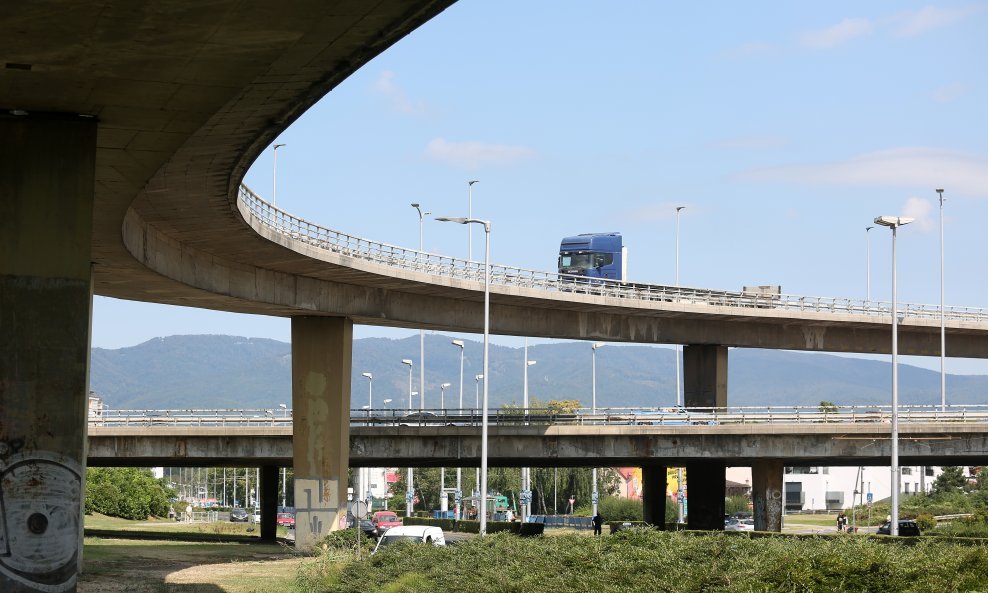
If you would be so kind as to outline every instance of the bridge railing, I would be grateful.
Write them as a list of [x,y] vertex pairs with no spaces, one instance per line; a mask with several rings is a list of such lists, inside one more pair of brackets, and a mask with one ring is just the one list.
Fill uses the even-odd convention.
[[[550,425],[646,426],[835,423],[891,423],[891,406],[838,406],[822,408],[814,406],[787,406],[700,408],[665,407],[659,408],[598,408],[596,412],[585,409],[558,412],[541,409],[499,409],[489,411],[489,423],[494,426]],[[188,410],[104,410],[89,417],[90,425],[101,426],[179,427],[215,426],[246,427],[292,426],[292,410],[251,409],[247,410]],[[481,409],[408,411],[394,409],[351,410],[350,427],[479,426],[482,421]],[[903,423],[988,423],[988,404],[982,405],[952,405],[943,410],[937,405],[919,405],[899,406],[899,421]]]
[[[542,290],[560,293],[572,293],[650,301],[743,308],[768,308],[792,311],[861,315],[891,319],[891,303],[858,299],[788,295],[767,295],[660,285],[622,283],[618,281],[583,277],[491,264],[491,284]],[[253,219],[272,230],[299,242],[345,256],[399,269],[405,269],[441,277],[480,282],[484,281],[484,263],[410,249],[357,237],[310,222],[290,214],[265,201],[245,185],[240,185],[239,202],[244,219]],[[944,308],[944,317],[952,321],[988,322],[988,309],[982,308],[948,306]],[[905,318],[940,319],[940,305],[899,303],[899,313]]]

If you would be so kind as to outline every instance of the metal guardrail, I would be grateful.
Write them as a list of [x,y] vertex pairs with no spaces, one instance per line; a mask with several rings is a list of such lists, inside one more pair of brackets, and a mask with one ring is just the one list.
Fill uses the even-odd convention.
[[[614,280],[581,277],[491,264],[491,284],[536,289],[563,294],[582,294],[640,300],[740,308],[769,308],[789,311],[863,315],[891,319],[891,302],[857,299],[787,295],[764,295],[660,285],[622,283]],[[414,250],[357,237],[321,226],[292,215],[266,202],[242,183],[238,197],[242,215],[249,221],[253,219],[276,232],[300,242],[344,256],[400,269],[415,271],[441,277],[484,283],[484,263]],[[948,306],[943,308],[946,320],[988,323],[988,308]],[[900,303],[898,312],[903,318],[940,319],[940,305]]]
[[[542,425],[632,426],[715,425],[747,425],[754,424],[795,425],[813,423],[891,423],[891,406],[839,406],[821,411],[818,407],[782,406],[710,408],[598,408],[595,414],[586,409],[569,412],[553,412],[531,409],[492,410],[489,415],[489,424],[497,426]],[[209,426],[251,427],[292,426],[291,410],[191,410],[107,410],[89,415],[90,426],[186,427]],[[481,410],[425,410],[409,412],[395,409],[351,410],[350,427],[449,426],[480,426],[482,417]],[[899,423],[988,423],[988,404],[982,405],[953,405],[944,410],[935,405],[913,406],[899,406]]]

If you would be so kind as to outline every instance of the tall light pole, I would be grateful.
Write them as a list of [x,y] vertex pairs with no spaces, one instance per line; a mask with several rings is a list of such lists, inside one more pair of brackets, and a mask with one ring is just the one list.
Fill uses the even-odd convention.
[[[414,477],[413,468],[409,467],[407,470],[406,507],[406,516],[410,517],[412,512],[413,505],[412,503],[414,495],[413,481]],[[410,359],[403,359],[402,364],[407,365],[409,370],[408,399],[408,412],[411,413],[411,404],[413,396],[412,383],[413,361]]]
[[[470,180],[468,183],[468,218],[473,219],[472,210],[472,189],[474,184],[479,182],[479,180]],[[472,225],[467,224],[468,232],[468,262],[473,262],[472,251]]]
[[[360,476],[359,485],[360,490],[358,491],[357,500],[366,499],[366,492],[369,491],[370,477],[370,468],[360,468],[358,475]],[[372,394],[373,374],[370,372],[364,372],[361,376],[368,379],[368,395],[367,418],[368,427],[370,425],[370,419],[372,406]]]
[[[682,395],[681,382],[680,378],[681,374],[681,346],[676,343],[675,348],[676,395],[676,406],[684,406],[684,399]],[[676,209],[676,224],[675,275],[676,287],[679,288],[680,284],[679,250],[680,242],[680,215],[685,206],[678,206]],[[682,498],[684,490],[683,485],[683,467],[677,468],[677,519],[680,524],[684,522],[684,506]]]
[[898,322],[897,301],[896,256],[896,239],[898,227],[913,222],[914,219],[894,216],[880,216],[873,221],[877,224],[891,228],[892,234],[892,400],[891,423],[891,512],[890,535],[898,535],[898,507],[900,482],[899,473],[898,436],[898,414],[897,329]]
[[[463,413],[464,365],[464,358],[465,344],[463,340],[453,340],[452,344],[456,346],[460,349],[460,371],[459,394],[459,407],[458,405],[459,415]],[[455,500],[457,520],[462,519],[462,468],[458,466],[457,470],[456,489]]]
[[866,229],[866,301],[870,303],[871,299],[871,295],[870,290],[871,284],[870,280],[871,276],[870,249],[870,230],[875,227],[871,226],[867,226]]
[[946,401],[945,358],[945,326],[944,303],[944,203],[945,199],[943,196],[944,189],[940,188],[935,190],[939,194],[940,210],[940,330],[941,346],[940,350],[941,390],[941,411],[945,413]]
[[[521,493],[522,503],[521,507],[522,513],[521,522],[526,522],[527,518],[530,514],[531,498],[530,471],[530,467],[523,467],[521,470]],[[523,385],[523,413],[526,419],[524,424],[528,425],[529,408],[530,404],[529,400],[528,383],[528,367],[535,365],[537,361],[528,359],[528,339],[525,337],[524,348]]]
[[[420,409],[425,410],[424,400],[425,396],[425,371],[424,348],[424,330],[420,330],[420,387],[419,391],[420,397]],[[423,231],[424,219],[425,214],[430,216],[431,212],[423,212],[419,203],[412,203],[411,206],[416,209],[419,217],[419,250],[420,254],[424,253]]]
[[[482,224],[485,231],[484,318],[483,373],[485,377],[489,377],[489,348],[490,318],[490,245],[491,225],[490,221],[459,217],[437,217],[438,221],[453,222],[464,224]],[[482,433],[481,452],[480,485],[482,504],[482,511],[480,518],[479,534],[485,536],[487,521],[487,504],[488,426],[489,378],[484,380],[482,419]]]
[[[447,500],[445,490],[445,467],[442,465],[440,476],[440,497],[443,503],[441,507],[443,511],[447,511]],[[441,392],[440,408],[444,417],[446,416],[446,411],[444,399],[445,390],[451,386],[449,382],[440,384]],[[447,518],[445,515],[443,518]]]
[[[592,415],[596,415],[596,350],[606,344],[597,342],[592,344],[592,396],[591,409]],[[592,468],[592,493],[591,497],[592,507],[592,516],[597,516],[598,504],[599,496],[597,478],[597,467]]]
[[[475,374],[475,406],[474,410],[480,410],[480,381],[486,377],[482,374]],[[480,469],[478,465],[475,476],[475,487],[477,491],[477,495],[479,496],[480,480]]]
[[278,148],[286,146],[286,144],[282,143],[277,144],[273,145],[273,185],[272,204],[277,207],[277,152]]
[[[281,468],[282,472],[282,508],[286,508],[286,469],[284,466]],[[283,411],[283,417],[287,418],[287,404],[282,403],[278,405]],[[226,497],[225,492],[226,485],[225,468],[224,469],[224,505]]]

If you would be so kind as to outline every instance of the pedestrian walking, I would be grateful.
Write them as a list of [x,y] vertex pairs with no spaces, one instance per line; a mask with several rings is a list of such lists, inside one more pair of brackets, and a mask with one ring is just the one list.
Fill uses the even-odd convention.
[[602,534],[602,525],[603,521],[602,517],[599,512],[592,518],[592,524],[595,536]]

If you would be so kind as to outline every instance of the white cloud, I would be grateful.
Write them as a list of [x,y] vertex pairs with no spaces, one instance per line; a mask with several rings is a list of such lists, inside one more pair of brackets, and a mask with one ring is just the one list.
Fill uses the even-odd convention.
[[473,141],[459,142],[451,142],[441,138],[437,138],[430,141],[426,148],[426,156],[431,159],[444,162],[461,168],[474,169],[485,165],[506,166],[515,164],[535,157],[536,153],[533,149],[523,146],[485,143]]
[[945,8],[929,5],[917,10],[902,11],[891,18],[896,34],[900,36],[912,36],[919,35],[928,31],[951,24],[965,17],[980,11],[982,7],[973,5],[953,8]]
[[389,99],[393,109],[401,113],[412,115],[426,115],[430,112],[428,106],[423,102],[411,102],[404,91],[394,81],[395,76],[393,71],[383,71],[374,84],[375,90]]
[[843,44],[853,39],[870,33],[873,28],[871,22],[867,19],[860,18],[856,19],[845,19],[836,25],[823,29],[803,32],[799,37],[799,41],[802,46],[814,49],[829,49]]
[[942,103],[950,103],[967,93],[970,89],[969,85],[962,83],[954,83],[937,88],[933,93],[932,97],[935,102]]
[[972,156],[944,150],[921,148],[900,148],[864,154],[839,162],[783,166],[750,171],[739,174],[735,178],[749,181],[860,186],[911,187],[946,188],[950,191],[973,197],[988,197],[988,158],[981,156]]
[[909,197],[902,210],[902,217],[910,217],[915,219],[915,225],[920,231],[925,233],[934,230],[936,227],[934,220],[930,215],[932,211],[932,205],[931,201],[921,198],[915,197]]

